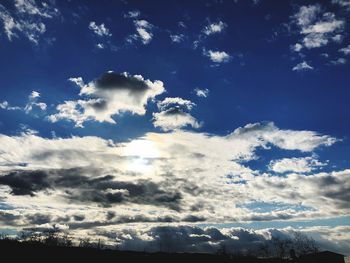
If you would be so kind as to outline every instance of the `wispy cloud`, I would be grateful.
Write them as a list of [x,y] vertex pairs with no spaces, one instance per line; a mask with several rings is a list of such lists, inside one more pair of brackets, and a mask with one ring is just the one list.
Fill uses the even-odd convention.
[[205,89],[195,88],[194,91],[196,95],[196,96],[200,97],[204,97],[204,98],[208,97],[209,93],[209,89]]
[[101,25],[96,24],[96,22],[95,21],[91,21],[89,24],[89,29],[91,30],[97,35],[101,37],[106,36],[112,36],[112,35],[109,30],[104,24],[105,23],[99,24]]
[[4,7],[4,6],[0,4],[0,21],[2,20],[6,36],[11,42],[15,38],[19,37],[19,33],[23,35],[33,43],[37,45],[41,37],[47,30],[45,22],[50,19],[60,16],[60,13],[58,9],[54,7],[54,5],[43,2],[39,5],[33,0],[29,0],[25,1],[21,0],[16,0],[14,3],[14,9],[13,11]]
[[311,66],[305,61],[303,61],[292,68],[293,71],[301,71],[312,70],[315,69]]
[[341,52],[345,55],[350,55],[350,45],[347,46],[340,49],[339,48],[339,52]]
[[128,37],[127,40],[128,42],[132,42],[134,40],[141,40],[141,42],[145,45],[150,43],[153,37],[153,33],[152,30],[154,26],[147,21],[145,20],[134,20],[134,24],[136,29],[137,34],[133,34]]
[[183,41],[184,41],[185,37],[183,34],[174,34],[170,35],[170,37],[171,41],[175,43],[179,43]]

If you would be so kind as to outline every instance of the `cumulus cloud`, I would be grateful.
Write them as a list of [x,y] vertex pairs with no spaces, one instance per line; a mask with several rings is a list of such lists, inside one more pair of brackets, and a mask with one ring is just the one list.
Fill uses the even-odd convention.
[[193,110],[191,109],[196,105],[192,102],[178,97],[168,97],[163,100],[158,102],[157,105],[161,112],[153,113],[153,125],[160,128],[165,131],[173,130],[189,126],[194,128],[198,128],[202,125],[187,111]]
[[316,5],[301,6],[298,11],[293,17],[294,20],[298,27],[299,27],[302,38],[302,43],[303,47],[309,49],[321,47],[327,45],[330,41],[339,42],[342,40],[342,36],[345,26],[345,22],[342,20],[337,18],[334,13],[328,12],[324,12],[320,4],[314,4]]
[[209,94],[209,89],[206,88],[206,89],[195,88],[194,91],[196,95],[196,96],[201,97],[202,97],[206,98]]
[[223,31],[227,26],[227,24],[221,21],[214,23],[212,23],[206,26],[203,30],[203,32],[204,34],[209,36],[210,35],[219,33]]
[[157,105],[160,110],[163,110],[171,106],[178,105],[187,110],[191,110],[195,105],[192,101],[184,99],[177,97],[167,97],[163,100],[158,102]]
[[269,169],[277,173],[284,173],[288,172],[301,173],[308,173],[320,167],[327,165],[326,163],[323,163],[312,157],[301,157],[299,158],[285,158],[271,161],[269,165]]
[[315,69],[311,66],[305,61],[303,61],[292,68],[293,71],[301,71],[312,70]]
[[14,37],[19,37],[19,33],[24,35],[29,40],[33,43],[37,45],[41,37],[46,31],[46,27],[45,23],[47,19],[52,19],[60,15],[59,10],[52,5],[45,2],[38,4],[33,0],[16,0],[14,3],[14,9],[8,8],[0,4],[0,21],[2,21],[5,33],[7,37],[11,42]]
[[148,101],[154,99],[157,95],[162,94],[165,90],[162,82],[158,80],[153,82],[138,75],[133,76],[126,73],[107,72],[100,77],[87,84],[84,83],[81,77],[68,79],[80,87],[80,95],[87,98],[75,101],[67,101],[57,106],[58,113],[49,116],[49,120],[53,122],[64,119],[73,121],[77,127],[83,127],[84,121],[93,120],[100,122],[116,123],[111,116],[127,111],[133,114],[144,115],[146,111],[146,105]]
[[194,128],[199,128],[201,125],[193,116],[188,113],[184,112],[180,107],[173,107],[171,108],[157,113],[153,113],[153,124],[155,127],[159,127],[163,130],[166,131],[173,130],[181,128],[188,126],[190,126]]
[[91,21],[89,24],[89,29],[91,30],[97,35],[101,37],[106,36],[112,36],[112,35],[109,30],[109,29],[105,27],[104,23],[99,24],[101,25],[96,24],[96,22],[95,21]]
[[207,50],[209,51],[204,50],[203,53],[205,56],[209,57],[212,62],[217,63],[225,63],[229,62],[232,58],[229,54],[224,51],[217,51]]

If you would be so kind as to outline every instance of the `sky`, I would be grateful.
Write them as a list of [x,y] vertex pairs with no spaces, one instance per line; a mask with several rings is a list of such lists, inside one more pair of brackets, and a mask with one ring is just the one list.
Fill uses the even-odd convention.
[[236,0],[168,1],[106,1],[1,0],[0,6],[0,230],[4,233],[14,234],[23,230],[42,231],[56,229],[68,232],[75,237],[86,237],[127,249],[156,251],[164,244],[173,251],[214,252],[224,244],[236,251],[254,247],[274,237],[289,237],[297,230],[315,239],[321,248],[350,255],[350,111],[349,106],[350,0],[308,1]]

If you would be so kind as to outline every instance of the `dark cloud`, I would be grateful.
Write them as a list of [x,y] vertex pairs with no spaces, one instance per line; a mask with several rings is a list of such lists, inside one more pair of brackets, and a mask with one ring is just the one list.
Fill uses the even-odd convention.
[[89,102],[89,105],[95,109],[97,111],[103,111],[107,108],[108,104],[108,103],[105,99],[101,99],[102,98],[92,101]]
[[268,213],[264,214],[254,214],[244,218],[244,220],[251,221],[264,221],[281,220],[287,220],[292,219],[296,216],[295,215],[286,213],[279,213],[275,214]]
[[85,216],[83,215],[74,215],[73,217],[75,221],[83,221],[85,218]]
[[163,111],[163,114],[166,115],[171,116],[175,115],[179,115],[186,116],[187,113],[185,113],[183,108],[180,106],[175,106]]
[[29,224],[33,224],[38,225],[49,223],[52,221],[52,217],[50,215],[46,214],[37,213],[35,214],[30,215],[26,215],[26,219]]
[[0,211],[0,222],[5,222],[7,224],[12,225],[16,225],[16,221],[22,218],[23,217],[19,214],[16,214],[12,212],[2,211]]
[[43,171],[15,171],[0,177],[0,184],[9,186],[12,191],[11,193],[15,195],[29,195],[34,196],[35,191],[39,191],[51,187],[47,180],[47,173]]
[[116,215],[117,214],[113,211],[108,211],[106,216],[106,220],[112,220]]
[[341,187],[342,189],[329,190],[325,192],[324,196],[333,200],[335,200],[335,201],[337,205],[340,209],[350,209],[350,189],[345,187]]
[[187,215],[189,216],[185,216],[182,220],[182,221],[187,222],[201,222],[206,220],[206,218],[198,216],[192,215]]
[[115,204],[128,202],[133,203],[165,206],[174,210],[180,210],[180,204],[182,197],[181,193],[176,190],[166,189],[162,189],[162,185],[145,180],[140,180],[133,182],[129,182],[115,181],[115,177],[111,175],[106,175],[93,178],[83,175],[89,171],[82,168],[74,169],[63,169],[36,171],[15,171],[0,177],[0,184],[9,186],[13,195],[27,195],[34,196],[36,192],[48,189],[64,189],[70,202],[92,202],[100,204],[107,207]]
[[120,224],[137,223],[170,223],[179,222],[179,219],[175,217],[169,216],[154,217],[150,217],[143,215],[128,216],[124,215],[118,215],[114,213],[107,213],[106,217],[107,221],[98,220],[96,221],[91,221],[73,222],[69,224],[70,229],[93,229],[96,227],[107,226],[111,226]]
[[112,72],[108,72],[106,73],[105,73],[100,77],[94,81],[94,84],[95,88],[105,90],[126,90],[131,92],[132,93],[143,93],[149,88],[145,81],[134,76],[129,76],[125,74]]

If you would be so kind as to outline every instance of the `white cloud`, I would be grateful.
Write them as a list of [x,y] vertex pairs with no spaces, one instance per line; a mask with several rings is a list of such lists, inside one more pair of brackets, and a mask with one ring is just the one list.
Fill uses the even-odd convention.
[[6,109],[8,106],[8,102],[6,101],[4,101],[0,103],[0,108],[2,109]]
[[[46,103],[42,102],[38,102],[38,100],[40,97],[40,93],[36,91],[32,91],[30,95],[28,97],[28,101],[24,107],[14,106],[10,106],[10,104],[6,101],[2,101],[4,102],[0,103],[0,109],[9,110],[24,110],[27,114],[31,113],[35,110],[45,111],[47,108],[47,107]],[[34,115],[36,114],[35,112]]]
[[282,149],[291,150],[298,150],[304,152],[309,152],[320,146],[329,146],[333,144],[337,141],[335,138],[328,136],[322,136],[315,132],[309,131],[280,130],[273,123],[269,122],[270,123],[259,124],[261,123],[249,124],[241,128],[236,129],[231,136],[241,136],[245,135],[251,137],[255,137],[256,143],[268,142]]
[[291,47],[293,51],[298,52],[300,52],[303,47],[301,44],[297,43],[295,45]]
[[133,114],[144,115],[146,111],[146,105],[148,101],[154,99],[157,95],[162,94],[165,90],[162,82],[158,80],[154,81],[146,80],[140,75],[136,75],[132,76],[127,73],[115,73],[110,71],[104,74],[99,78],[87,84],[84,83],[81,77],[68,79],[80,87],[80,96],[86,96],[86,99],[74,101],[67,101],[57,106],[58,113],[49,116],[48,119],[53,122],[64,119],[73,121],[77,127],[83,127],[83,123],[88,120],[94,120],[100,122],[116,123],[111,116],[127,111]]
[[183,28],[187,28],[186,24],[182,21],[179,21],[178,24],[179,27]]
[[293,17],[296,23],[300,29],[300,34],[303,36],[302,43],[303,46],[309,49],[321,47],[327,45],[330,41],[339,42],[342,40],[343,36],[342,35],[345,27],[345,23],[342,19],[337,19],[335,15],[331,12],[327,12],[323,13],[320,4],[314,4],[316,5],[302,6],[300,7],[298,12]]
[[74,83],[81,88],[85,87],[83,86],[85,85],[83,80],[82,77],[80,77],[72,78],[74,77],[68,79],[68,80]]
[[0,21],[2,20],[5,33],[8,39],[12,41],[14,37],[19,37],[19,33],[23,34],[26,37],[33,43],[37,45],[41,37],[46,31],[46,26],[44,22],[48,19],[52,19],[60,15],[60,11],[52,5],[42,1],[41,6],[36,4],[34,0],[30,0],[26,1],[22,0],[15,0],[14,10],[10,10],[5,8],[4,6],[0,4]]
[[2,101],[4,102],[0,102],[0,109],[7,110],[21,110],[21,108],[16,106],[10,106],[10,104],[6,101]]
[[40,97],[40,93],[36,91],[32,91],[30,95],[29,94],[29,99],[35,99]]
[[105,45],[101,43],[97,43],[99,44],[96,44],[96,47],[99,49],[104,49],[105,47]]
[[40,7],[36,4],[35,0],[15,0],[15,6],[19,13],[23,13],[25,14],[41,16],[47,18],[52,18],[55,16],[59,15],[59,13],[58,9],[51,6],[45,2],[42,2]]
[[350,45],[347,45],[349,46],[339,49],[339,52],[341,52],[345,54],[346,55],[350,55]]
[[[284,177],[278,176],[273,176],[265,175],[257,177],[247,187],[252,191],[252,195],[255,195],[257,199],[263,198],[265,202],[282,202],[292,204],[301,204],[314,208],[314,215],[311,217],[321,217],[326,215],[335,216],[344,215],[349,209],[349,201],[346,193],[350,187],[347,181],[350,176],[350,170],[342,170],[344,171],[318,173],[305,176],[306,175],[291,173]],[[255,189],[261,189],[258,193]]]
[[337,43],[341,43],[343,41],[344,37],[343,35],[339,34],[335,35],[332,37],[332,39],[333,41]]
[[319,13],[321,12],[321,8],[320,5],[311,5],[307,6],[302,6],[300,7],[298,12],[294,16],[297,21],[298,25],[303,26],[307,26],[311,24],[315,21],[318,14]]
[[171,41],[175,43],[179,43],[183,41],[184,41],[185,36],[182,34],[174,34],[170,35],[170,37]]
[[153,125],[156,127],[160,127],[162,130],[167,131],[179,129],[188,126],[190,126],[194,128],[199,128],[201,125],[195,118],[188,113],[184,112],[178,108],[174,107],[176,108],[172,108],[162,111],[158,113],[153,113]]
[[130,42],[130,41],[140,39],[141,41],[144,45],[149,44],[153,37],[152,28],[153,30],[153,25],[148,22],[149,21],[143,20],[134,20],[134,24],[137,32],[137,34],[130,35],[129,38],[126,40]]
[[38,108],[39,110],[44,111],[48,108],[47,107],[46,103],[42,102],[38,102],[38,98],[40,98],[40,93],[36,91],[32,91],[30,95],[28,97],[28,102],[24,108],[24,110],[27,114],[31,113],[34,109]]
[[186,109],[187,110],[191,110],[196,104],[189,100],[184,99],[177,97],[167,97],[163,100],[158,102],[157,105],[160,110],[163,110],[170,107],[170,106],[177,105],[178,105]]
[[295,172],[296,173],[308,173],[318,168],[326,165],[326,163],[323,163],[319,161],[313,157],[301,157],[299,158],[285,158],[271,161],[269,165],[269,169],[277,173]]
[[223,51],[217,51],[207,50],[209,51],[204,50],[203,52],[205,56],[206,56],[210,58],[212,62],[219,63],[226,63],[230,61],[232,57],[227,53]]
[[196,95],[196,96],[201,97],[202,97],[206,98],[209,94],[209,89],[206,88],[206,89],[195,88],[194,91]]
[[160,128],[165,131],[180,129],[187,126],[191,126],[193,128],[199,128],[201,125],[196,119],[187,112],[191,110],[196,104],[192,102],[178,97],[168,97],[163,100],[158,102],[157,105],[161,112],[153,113],[153,125]]
[[303,61],[292,68],[293,71],[299,71],[312,70],[315,69],[311,66],[305,61]]
[[92,21],[89,24],[89,29],[91,30],[97,35],[101,37],[106,36],[112,36],[112,35],[109,30],[109,29],[105,27],[104,23],[97,25],[96,22]]
[[221,21],[220,21],[216,23],[212,23],[208,25],[203,29],[203,33],[207,35],[210,35],[219,33],[223,31],[227,26],[227,24]]
[[66,101],[63,103],[58,105],[56,108],[58,112],[52,115],[48,116],[48,120],[54,123],[60,120],[64,120],[65,119],[73,121],[75,123],[75,127],[80,127],[80,128],[84,127],[83,123],[88,120],[93,119],[93,117],[88,116],[83,113],[80,109],[81,109],[80,103],[84,103],[84,101],[79,100],[77,101]]

